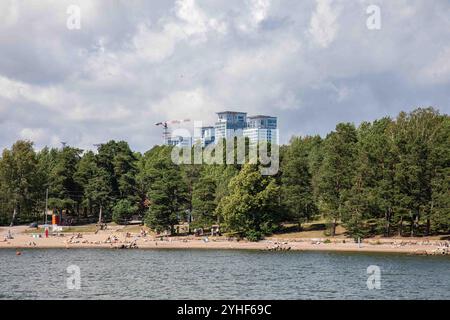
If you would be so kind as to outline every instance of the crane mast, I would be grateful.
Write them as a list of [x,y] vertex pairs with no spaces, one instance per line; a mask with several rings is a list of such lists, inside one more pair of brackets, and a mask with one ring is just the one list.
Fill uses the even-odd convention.
[[169,124],[179,124],[192,121],[189,119],[185,119],[181,120],[167,120],[154,124],[157,126],[162,126],[163,130],[163,144],[165,145],[169,145],[170,143],[171,134],[169,128]]

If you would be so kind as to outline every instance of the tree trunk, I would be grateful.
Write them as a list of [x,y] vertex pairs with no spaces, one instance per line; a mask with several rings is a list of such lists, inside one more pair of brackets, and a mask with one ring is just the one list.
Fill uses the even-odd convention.
[[421,212],[417,211],[416,215],[412,215],[411,218],[411,237],[414,237],[415,235],[415,230],[417,225],[418,227],[419,215],[420,213]]
[[15,219],[17,212],[17,208],[15,207],[14,209],[12,218],[10,226],[11,228],[14,224]]
[[337,225],[336,219],[333,219],[332,225],[331,236],[334,237],[336,233],[336,223]]
[[431,233],[431,218],[433,211],[434,205],[434,201],[431,201],[431,204],[430,211],[427,218],[426,223],[426,234],[428,237]]
[[98,223],[101,224],[102,222],[102,206],[100,206],[99,217]]
[[385,236],[388,237],[390,236],[390,226],[391,228],[390,224],[391,214],[391,210],[390,208],[386,211],[385,216],[386,221],[385,232]]
[[403,217],[401,217],[399,223],[398,236],[400,236],[401,238],[402,234],[403,220]]

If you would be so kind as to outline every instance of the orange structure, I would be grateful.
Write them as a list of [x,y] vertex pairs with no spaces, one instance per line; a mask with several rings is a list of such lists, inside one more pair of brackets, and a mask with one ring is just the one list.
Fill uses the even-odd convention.
[[52,217],[52,224],[54,225],[58,225],[60,221],[59,220],[59,215],[55,214],[53,214]]

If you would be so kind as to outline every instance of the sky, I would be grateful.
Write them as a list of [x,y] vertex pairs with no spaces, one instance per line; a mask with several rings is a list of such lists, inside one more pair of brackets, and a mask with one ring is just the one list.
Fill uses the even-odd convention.
[[[23,1],[1,0],[0,5],[0,149],[9,147],[18,139],[32,140],[38,150],[44,146],[59,147],[61,142],[84,149],[94,149],[93,145],[111,140],[126,140],[134,150],[144,152],[162,141],[162,128],[154,125],[158,121],[187,118],[208,125],[214,123],[217,111],[230,110],[278,116],[280,141],[286,144],[293,135],[326,135],[340,122],[352,122],[357,124],[421,107],[433,106],[448,115],[450,107],[450,1],[446,0],[333,0],[169,0],[51,1]],[[379,16],[370,10],[375,5],[379,10]]]

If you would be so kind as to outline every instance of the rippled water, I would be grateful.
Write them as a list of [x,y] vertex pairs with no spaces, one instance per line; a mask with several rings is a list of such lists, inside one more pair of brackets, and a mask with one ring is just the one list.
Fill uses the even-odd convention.
[[[384,254],[361,254],[339,253],[287,252],[184,250],[108,250],[98,249],[84,250],[37,249],[26,250],[19,257],[14,250],[0,250],[0,299],[226,299],[450,299],[450,257],[426,257]],[[370,264],[381,267],[381,290],[371,290],[367,288],[367,268]],[[81,271],[81,290],[67,290],[68,265],[78,265]]]

